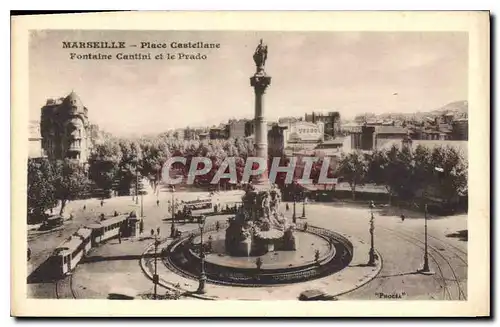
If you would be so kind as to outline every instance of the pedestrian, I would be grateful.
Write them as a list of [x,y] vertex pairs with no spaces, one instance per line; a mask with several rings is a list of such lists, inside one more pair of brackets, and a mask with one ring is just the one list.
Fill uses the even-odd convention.
[[159,200],[158,198],[156,202],[157,206],[159,206]]
[[101,207],[103,207],[104,201],[102,199],[100,203]]
[[160,227],[157,227],[157,235],[160,235]]
[[119,244],[121,244],[121,232],[120,230],[118,234]]
[[212,243],[213,239],[211,235],[210,235],[208,239],[208,245],[207,243],[208,249],[207,247],[208,252],[212,252]]
[[404,214],[400,214],[402,215],[400,216],[402,221],[406,220],[405,219],[405,215]]
[[151,237],[155,236],[154,235],[154,229],[151,229]]
[[83,208],[84,212],[86,209],[86,205],[84,205]]
[[139,226],[140,232],[140,234],[142,234],[144,230],[144,224],[142,219],[141,218]]
[[289,205],[290,204],[286,203],[286,211],[289,211],[290,207],[289,209]]

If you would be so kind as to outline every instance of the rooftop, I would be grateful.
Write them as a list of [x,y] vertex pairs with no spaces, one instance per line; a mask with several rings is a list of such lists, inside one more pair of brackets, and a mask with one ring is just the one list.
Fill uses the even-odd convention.
[[80,228],[80,229],[60,244],[56,249],[57,252],[61,255],[66,255],[73,252],[80,244],[82,240],[88,238],[91,234],[91,230],[87,228]]
[[407,134],[408,132],[409,131],[405,128],[397,126],[378,126],[376,129],[376,133],[379,134]]
[[342,146],[344,143],[345,139],[343,138],[335,138],[337,139],[329,140],[325,141],[319,144],[318,145],[316,148],[326,148],[338,146]]

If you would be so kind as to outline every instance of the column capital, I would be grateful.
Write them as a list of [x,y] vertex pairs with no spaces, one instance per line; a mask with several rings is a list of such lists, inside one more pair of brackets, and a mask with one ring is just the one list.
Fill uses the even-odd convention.
[[250,78],[250,85],[255,88],[255,92],[264,93],[267,87],[270,85],[271,81],[271,77],[269,76],[257,74],[251,77]]

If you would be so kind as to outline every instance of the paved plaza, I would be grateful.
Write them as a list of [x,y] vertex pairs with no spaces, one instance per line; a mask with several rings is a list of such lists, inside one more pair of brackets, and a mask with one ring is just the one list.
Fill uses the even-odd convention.
[[[205,296],[193,294],[198,285],[198,281],[179,276],[171,271],[158,259],[158,273],[160,277],[159,295],[177,289],[184,295],[180,299],[204,298],[209,299],[243,299],[247,300],[268,299],[296,299],[301,292],[310,289],[319,289],[336,296],[339,300],[358,299],[410,299],[467,300],[467,241],[459,231],[467,230],[467,215],[447,217],[430,217],[428,221],[428,247],[430,267],[434,275],[422,275],[417,272],[423,266],[424,244],[424,223],[423,214],[415,212],[404,212],[406,219],[402,222],[400,209],[390,208],[375,208],[375,246],[380,258],[375,267],[367,267],[370,238],[369,229],[370,212],[365,204],[319,203],[306,204],[306,219],[298,219],[311,225],[331,230],[350,238],[355,248],[352,262],[344,269],[332,275],[303,283],[265,287],[238,287],[224,286],[207,283]],[[143,197],[145,231],[142,236],[119,240],[111,240],[92,249],[88,256],[80,263],[71,276],[59,281],[46,281],[28,280],[29,297],[42,298],[84,298],[93,299],[106,298],[109,292],[118,288],[128,288],[140,295],[153,292],[152,275],[154,271],[153,240],[149,231],[159,227],[162,240],[161,248],[168,244],[171,224],[170,214],[167,210],[167,200],[171,200],[171,193],[159,193],[160,206],[156,204],[157,196],[153,194]],[[118,197],[106,200],[102,208],[99,200],[74,201],[68,204],[67,210],[73,213],[73,220],[66,222],[62,229],[44,233],[29,231],[28,236],[32,257],[29,263],[29,275],[45,261],[56,246],[79,227],[95,221],[100,213],[140,211],[132,197]],[[239,202],[242,192],[216,193],[216,202]],[[175,198],[189,200],[209,195],[202,192],[176,192]],[[179,230],[195,230],[198,225],[191,223],[176,223]],[[218,220],[225,221],[230,215],[220,215],[207,217],[207,225]],[[302,214],[302,204],[297,204],[297,213]],[[293,215],[291,211],[284,211],[289,218]]]

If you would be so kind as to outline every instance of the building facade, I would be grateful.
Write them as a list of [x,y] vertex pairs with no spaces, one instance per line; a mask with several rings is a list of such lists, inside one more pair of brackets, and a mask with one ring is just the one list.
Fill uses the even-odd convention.
[[240,120],[232,119],[234,120],[229,120],[228,125],[228,130],[229,138],[242,138],[247,137],[253,134],[253,120],[247,119],[238,119]]
[[286,131],[287,127],[277,124],[273,124],[271,128],[268,131],[268,151],[270,156],[275,157],[280,157],[285,154],[285,150],[287,143],[286,136]]
[[324,127],[324,134],[329,138],[333,139],[339,134],[340,130],[340,113],[336,112],[320,113],[313,112],[310,114],[305,114],[305,121],[316,124],[319,123],[323,123]]
[[280,126],[284,127],[284,135],[286,143],[311,143],[316,144],[322,142],[324,139],[324,125],[322,122],[316,123],[307,122],[303,121],[297,121],[287,124],[280,124]]
[[453,138],[456,140],[468,140],[468,119],[466,118],[456,119],[452,124],[452,130]]
[[44,152],[42,146],[42,139],[40,131],[40,122],[38,121],[30,121],[29,124],[29,139],[28,137],[29,144],[28,157],[31,158],[39,158],[44,156]]
[[211,140],[222,139],[228,139],[229,137],[229,129],[227,124],[226,126],[210,128],[209,133],[209,137]]
[[376,126],[375,131],[374,149],[379,149],[382,145],[386,143],[390,140],[402,140],[409,135],[408,129],[403,127],[391,126]]
[[82,163],[86,162],[88,158],[91,146],[90,137],[90,127],[88,119],[88,109],[84,106],[82,102],[75,92],[72,92],[64,98],[54,99],[48,99],[45,106],[41,108],[41,123],[40,123],[42,142],[42,148],[49,159],[72,159]]

